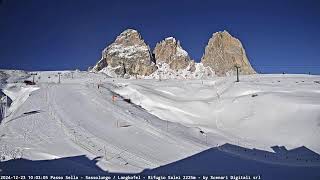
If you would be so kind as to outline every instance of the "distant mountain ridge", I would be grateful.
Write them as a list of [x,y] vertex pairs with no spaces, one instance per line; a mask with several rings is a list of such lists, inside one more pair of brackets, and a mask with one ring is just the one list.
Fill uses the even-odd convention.
[[200,63],[195,63],[195,61],[191,59],[187,51],[183,49],[179,40],[177,40],[173,37],[168,37],[156,44],[156,46],[152,52],[149,47],[144,41],[142,37],[138,31],[133,29],[127,29],[120,34],[113,43],[106,47],[102,52],[102,57],[90,71],[97,72],[102,72],[112,77],[123,77],[127,78],[131,77],[152,78],[200,78],[218,76],[225,76],[235,74],[235,66],[240,67],[240,74],[252,74],[256,73],[254,69],[251,66],[240,40],[232,36],[226,31],[214,33],[209,40]]

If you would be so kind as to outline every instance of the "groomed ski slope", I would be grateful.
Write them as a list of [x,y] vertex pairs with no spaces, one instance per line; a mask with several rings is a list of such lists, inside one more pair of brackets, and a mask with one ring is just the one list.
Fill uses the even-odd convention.
[[[134,80],[109,78],[102,74],[64,71],[61,76],[61,83],[57,83],[58,79],[57,72],[52,72],[38,72],[36,86],[26,86],[20,83],[10,83],[5,85],[4,91],[8,96],[17,97],[19,93],[23,101],[16,102],[15,108],[11,107],[9,116],[3,120],[0,129],[1,154],[8,159],[21,158],[35,160],[54,159],[73,156],[86,155],[91,159],[99,157],[98,166],[109,172],[140,172],[145,169],[150,169],[165,165],[191,156],[207,149],[229,143],[251,148],[259,148],[264,150],[271,151],[270,147],[276,145],[285,145],[288,149],[304,146],[320,154],[319,132],[320,122],[320,91],[319,76],[299,75],[261,75],[243,76],[240,83],[234,83],[234,77],[222,78],[217,78],[210,80]],[[119,95],[129,99],[132,103],[125,102]],[[113,101],[113,94],[119,94]]]
[[[2,152],[7,154],[8,158],[13,155],[10,152],[17,151],[16,156],[34,160],[50,159],[81,155],[85,154],[92,158],[103,157],[98,164],[102,168],[110,172],[139,172],[147,168],[153,168],[190,156],[207,148],[198,131],[193,131],[188,128],[178,124],[171,125],[178,130],[174,132],[167,131],[167,122],[156,117],[139,108],[119,99],[113,102],[112,97],[110,79],[106,79],[104,85],[98,90],[95,80],[103,81],[105,77],[86,78],[86,74],[78,73],[79,79],[68,79],[60,84],[55,84],[53,79],[50,83],[40,81],[39,86],[39,90],[33,91],[23,104],[1,123],[1,136]],[[40,73],[42,77],[47,76],[50,72]]]

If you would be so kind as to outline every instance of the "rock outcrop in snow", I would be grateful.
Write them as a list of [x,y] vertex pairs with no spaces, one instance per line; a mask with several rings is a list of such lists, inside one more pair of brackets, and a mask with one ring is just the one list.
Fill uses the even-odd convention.
[[[188,54],[181,46],[179,41],[172,37],[169,37],[164,40],[156,44],[156,46],[153,52],[157,63],[165,63],[169,65],[170,69],[174,70],[178,70],[187,68],[192,61]],[[194,64],[192,69],[193,71],[194,69]]]
[[113,43],[103,50],[101,60],[93,67],[92,71],[100,71],[107,67],[112,71],[108,73],[113,73],[119,76],[132,75],[149,75],[155,71],[156,67],[149,47],[144,41],[138,31],[131,29],[127,29],[119,35]]
[[162,62],[158,62],[157,64],[158,68],[155,72],[148,76],[143,77],[143,78],[148,79],[206,79],[214,76],[214,73],[210,67],[205,67],[200,63],[194,63],[194,61],[191,61],[186,68],[183,68],[174,70],[170,68],[169,64]]
[[211,67],[215,72],[216,75],[221,76],[232,74],[235,72],[235,66],[240,67],[240,74],[252,74],[256,73],[253,68],[252,68],[246,55],[245,49],[243,48],[242,44],[238,39],[231,36],[226,30],[222,32],[217,32],[213,34],[212,38],[210,38],[208,44],[205,49],[205,52],[200,62],[205,66]]

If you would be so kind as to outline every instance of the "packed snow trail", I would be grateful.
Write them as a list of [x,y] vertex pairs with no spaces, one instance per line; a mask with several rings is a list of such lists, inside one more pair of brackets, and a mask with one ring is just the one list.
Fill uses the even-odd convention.
[[[192,143],[187,142],[180,138],[171,138],[171,136],[166,136],[167,132],[160,132],[142,118],[134,117],[126,110],[130,106],[119,108],[111,100],[112,94],[107,92],[102,93],[90,87],[67,84],[54,86],[49,89],[50,96],[49,100],[54,111],[61,120],[62,124],[72,129],[74,134],[80,134],[73,137],[78,141],[82,141],[76,138],[81,138],[82,135],[90,134],[96,143],[92,142],[91,147],[96,147],[96,152],[100,149],[107,148],[106,153],[110,152],[123,153],[123,158],[130,162],[129,164],[137,164],[138,167],[153,167],[169,161],[173,157],[183,157],[184,153],[188,154],[201,149]],[[125,124],[130,127],[121,127],[121,124]],[[173,149],[168,152],[167,149]],[[117,155],[113,153],[111,156]]]
[[[23,157],[34,159],[41,159],[63,157],[85,154],[91,157],[103,157],[102,161],[98,163],[103,169],[113,172],[117,171],[134,172],[141,171],[146,168],[154,168],[186,157],[201,151],[207,148],[202,136],[194,137],[192,133],[197,134],[201,134],[198,132],[191,132],[188,139],[188,133],[183,133],[187,128],[178,124],[169,126],[177,130],[175,134],[170,134],[165,127],[167,122],[163,121],[139,108],[119,99],[114,102],[111,99],[112,93],[106,88],[97,89],[90,84],[69,83],[63,84],[52,84],[42,83],[40,89],[30,96],[24,104],[6,121],[4,130],[6,137],[3,143],[7,143],[12,147],[16,144],[20,144],[23,151]],[[20,116],[27,112],[31,112],[37,110],[41,113],[25,116]]]

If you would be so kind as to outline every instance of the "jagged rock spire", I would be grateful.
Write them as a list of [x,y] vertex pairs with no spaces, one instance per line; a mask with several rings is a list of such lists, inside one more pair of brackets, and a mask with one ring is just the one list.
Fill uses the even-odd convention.
[[235,66],[240,67],[240,74],[251,74],[256,73],[251,66],[241,42],[236,38],[230,35],[227,31],[220,31],[213,34],[209,40],[208,44],[205,49],[205,52],[201,60],[204,66],[208,66],[212,68],[215,72],[215,74],[219,76],[223,76],[235,72]]
[[155,56],[156,62],[162,62],[167,63],[170,67],[170,68],[174,70],[183,69],[187,67],[191,62],[191,60],[188,54],[181,46],[179,41],[172,37],[168,37],[163,40],[157,44],[153,52]]

